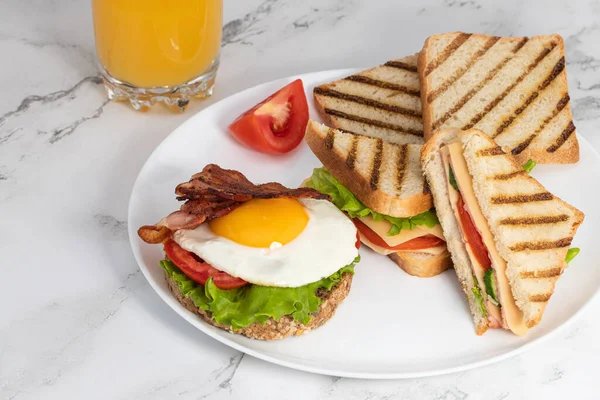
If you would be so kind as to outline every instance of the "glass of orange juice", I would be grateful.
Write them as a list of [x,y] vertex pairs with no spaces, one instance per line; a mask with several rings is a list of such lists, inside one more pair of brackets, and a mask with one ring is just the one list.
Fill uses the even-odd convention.
[[145,109],[160,101],[183,111],[192,97],[206,97],[211,95],[219,62],[222,28],[222,0],[92,0],[96,46],[100,70],[110,100],[128,100],[135,109]]

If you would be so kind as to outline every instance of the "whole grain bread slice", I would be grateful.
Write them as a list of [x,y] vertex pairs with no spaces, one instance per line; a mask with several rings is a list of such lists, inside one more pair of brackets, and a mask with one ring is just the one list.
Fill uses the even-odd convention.
[[347,188],[366,206],[379,213],[394,217],[411,217],[426,211],[432,207],[432,199],[420,168],[419,161],[421,146],[409,144],[402,145],[386,142],[384,140],[346,132],[331,128],[311,120],[307,126],[305,140],[311,149],[327,170]]
[[502,147],[516,157],[520,164],[531,158],[540,163],[576,163],[579,159],[579,148],[571,113],[567,79],[563,38],[557,35],[527,37],[502,37],[455,32],[430,36],[427,40],[419,56],[418,63],[425,139],[429,138],[438,130],[452,128],[465,130],[473,128],[481,130],[493,138]]
[[316,108],[327,125],[346,131],[382,139],[390,143],[407,144],[423,144],[423,128],[421,114],[420,87],[417,70],[417,54],[389,61],[380,66],[359,72],[351,76],[315,87],[314,94]]
[[292,336],[299,336],[307,333],[325,324],[334,314],[337,308],[348,294],[352,283],[353,275],[349,273],[344,273],[341,280],[330,290],[318,289],[317,295],[321,298],[322,302],[319,307],[319,311],[312,315],[311,321],[307,324],[303,324],[294,320],[291,315],[284,316],[277,322],[272,317],[263,324],[257,322],[239,330],[232,330],[230,326],[226,326],[218,323],[213,319],[210,313],[197,307],[190,298],[184,296],[180,290],[175,280],[165,273],[165,277],[169,288],[179,302],[188,310],[200,316],[209,324],[236,334],[240,334],[254,339],[267,340],[283,339]]
[[[456,227],[444,227],[444,212],[448,211],[440,206],[445,196],[440,180],[447,185],[436,162],[439,156],[439,148],[445,144],[459,140],[461,144],[478,203],[493,235],[498,252],[507,263],[506,272],[517,307],[523,312],[526,325],[531,328],[539,323],[559,277],[567,266],[565,257],[576,232],[585,217],[582,212],[550,193],[535,179],[523,170],[520,163],[512,155],[506,154],[486,133],[473,129],[468,131],[448,130],[440,131],[425,145],[422,154],[423,167],[430,183],[437,211],[447,238],[460,234]],[[456,250],[449,240],[448,245],[451,252]]]

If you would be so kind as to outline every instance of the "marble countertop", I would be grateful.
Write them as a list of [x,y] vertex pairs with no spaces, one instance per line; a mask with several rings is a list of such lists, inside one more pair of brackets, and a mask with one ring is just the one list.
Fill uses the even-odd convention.
[[508,0],[500,2],[477,0],[372,1],[364,0],[225,0],[224,39],[217,85],[212,99],[193,102],[184,114],[175,115],[159,107],[147,113],[136,113],[124,104],[107,102],[94,63],[94,45],[89,2],[73,0],[28,2],[5,0],[0,5],[0,199],[0,247],[2,254],[0,289],[0,399],[224,399],[228,398],[437,399],[531,399],[598,398],[597,360],[600,355],[600,321],[593,318],[600,310],[600,298],[596,298],[580,318],[552,339],[522,355],[478,370],[432,378],[391,381],[366,381],[315,375],[284,368],[244,355],[204,335],[173,312],[148,285],[132,256],[126,232],[127,206],[132,184],[149,154],[175,127],[203,108],[241,89],[288,75],[335,68],[366,67],[418,51],[429,33],[459,30],[504,35],[529,35],[558,32],[565,38],[571,99],[578,131],[600,150],[600,73],[600,2],[594,0],[559,2]]

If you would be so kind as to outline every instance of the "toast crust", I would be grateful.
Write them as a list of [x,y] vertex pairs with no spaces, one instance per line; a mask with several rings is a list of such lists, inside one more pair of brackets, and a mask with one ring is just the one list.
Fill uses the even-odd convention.
[[411,217],[429,210],[432,206],[432,199],[430,193],[421,193],[408,198],[400,198],[385,193],[378,189],[373,190],[368,180],[353,169],[347,167],[346,160],[334,152],[327,148],[326,143],[319,134],[318,125],[313,121],[309,121],[306,134],[305,139],[311,150],[323,164],[326,169],[360,200],[365,206],[378,213],[394,217],[404,218]]
[[239,330],[234,331],[230,327],[217,323],[211,316],[210,312],[201,309],[196,306],[190,298],[186,298],[179,289],[174,279],[170,277],[165,273],[165,278],[169,288],[177,300],[188,310],[198,315],[207,323],[235,334],[240,334],[253,339],[266,340],[272,340],[283,339],[292,336],[299,336],[307,333],[325,324],[334,314],[337,308],[348,294],[352,283],[353,275],[349,273],[344,273],[341,280],[329,291],[322,291],[318,294],[322,301],[318,312],[313,314],[310,322],[306,325],[296,321],[289,315],[283,316],[278,322],[271,318],[266,321],[264,325],[257,322]]
[[443,253],[436,255],[432,255],[415,252],[399,252],[390,254],[387,256],[404,271],[410,275],[422,278],[427,278],[436,276],[451,268],[452,264],[449,253],[446,249]]
[[427,144],[433,135],[432,128],[432,110],[430,105],[427,100],[427,95],[431,90],[428,80],[425,76],[425,71],[427,64],[426,51],[429,47],[430,42],[433,40],[431,36],[426,39],[422,51],[418,54],[417,65],[421,89],[420,93],[421,97],[424,138]]

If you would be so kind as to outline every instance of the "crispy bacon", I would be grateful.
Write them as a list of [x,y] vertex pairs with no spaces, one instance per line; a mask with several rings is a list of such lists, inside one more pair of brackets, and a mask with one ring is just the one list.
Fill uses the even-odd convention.
[[146,225],[139,228],[137,233],[142,240],[146,242],[151,244],[155,244],[162,243],[168,240],[172,236],[172,231],[163,225]]
[[244,202],[254,198],[268,199],[273,198],[297,198],[330,199],[329,196],[309,188],[289,189],[282,185],[274,182],[258,185],[253,184],[239,171],[223,169],[214,164],[209,164],[199,173],[193,175],[190,181],[176,186],[177,199],[185,202],[178,211],[173,212],[154,226],[143,226],[138,230],[138,234],[145,242],[154,244],[164,242],[172,237],[173,232],[180,229],[193,229],[203,223],[228,214]]
[[278,183],[274,182],[256,185],[249,181],[244,175],[237,171],[223,169],[214,164],[209,164],[204,168],[202,172],[195,174],[189,182],[183,183],[177,186],[176,191],[179,199],[201,199],[208,195],[239,202],[243,202],[255,198],[261,198],[265,199],[286,197],[297,198],[329,199],[329,196],[310,188],[306,188],[290,189]]

